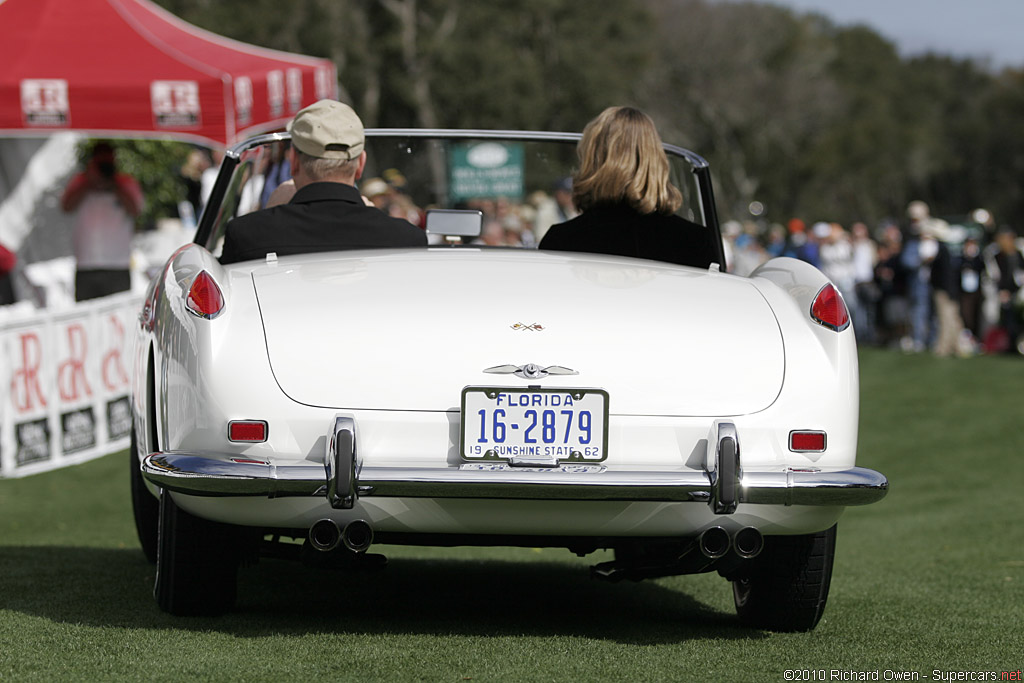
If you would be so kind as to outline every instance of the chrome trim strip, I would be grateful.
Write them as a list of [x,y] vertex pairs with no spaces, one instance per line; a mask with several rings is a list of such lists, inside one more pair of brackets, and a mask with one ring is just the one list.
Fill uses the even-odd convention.
[[[582,137],[582,133],[575,132],[469,129],[435,129],[369,128],[364,131],[366,138],[420,138],[502,140],[514,140],[543,142],[548,141],[577,143]],[[290,134],[285,132],[276,132],[257,136],[241,142],[227,150],[227,157],[238,160],[245,151],[266,143],[291,140]],[[667,153],[684,158],[696,169],[708,168],[709,164],[702,156],[690,150],[673,144],[663,143],[663,147]]]
[[304,496],[326,491],[326,479],[323,463],[311,463],[280,465],[270,462],[262,463],[251,461],[238,462],[223,454],[196,452],[171,452],[152,453],[142,461],[142,470],[145,478],[156,485],[166,489],[191,495],[223,497],[238,496]]
[[741,482],[743,491],[741,499],[743,503],[760,504],[804,505],[861,505],[873,503],[882,499],[888,493],[888,482],[885,476],[876,471],[865,468],[855,467],[847,470],[833,471],[796,470],[789,468],[782,472],[744,472]]
[[[355,486],[358,496],[564,500],[644,501],[676,502],[691,501],[707,502],[712,488],[708,473],[694,469],[670,472],[622,471],[609,469],[493,470],[442,468],[374,467],[363,465],[358,470]],[[155,485],[188,495],[209,496],[301,496],[324,495],[328,485],[323,463],[306,462],[283,465],[271,463],[233,462],[224,454],[167,452],[152,454],[143,461],[143,475]],[[835,471],[789,469],[769,472],[744,472],[740,482],[740,503],[749,504],[849,506],[874,503],[887,495],[888,483],[884,475],[870,469],[856,467]]]

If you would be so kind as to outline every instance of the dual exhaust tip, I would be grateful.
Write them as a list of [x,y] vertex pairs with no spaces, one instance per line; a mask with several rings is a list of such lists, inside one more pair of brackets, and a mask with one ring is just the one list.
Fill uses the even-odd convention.
[[731,535],[722,527],[717,526],[706,529],[698,537],[697,542],[700,552],[709,559],[719,559],[728,553],[731,547],[738,556],[745,559],[756,557],[764,547],[764,540],[760,531],[754,527],[743,527]]
[[373,530],[367,522],[362,520],[355,520],[342,527],[332,519],[321,519],[312,525],[309,531],[308,538],[313,548],[322,552],[329,552],[335,550],[339,545],[343,545],[350,551],[354,553],[365,553],[373,541]]

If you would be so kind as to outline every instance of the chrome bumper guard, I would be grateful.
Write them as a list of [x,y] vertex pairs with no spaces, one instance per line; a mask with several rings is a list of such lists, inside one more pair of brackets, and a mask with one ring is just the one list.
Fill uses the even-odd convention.
[[716,514],[732,514],[738,504],[845,506],[870,504],[884,498],[889,487],[886,478],[876,471],[858,467],[841,470],[810,468],[787,468],[776,471],[741,471],[736,428],[730,423],[715,423],[706,470],[636,471],[613,469],[600,464],[565,464],[555,467],[518,467],[502,463],[467,463],[459,467],[424,468],[371,466],[357,462],[354,424],[349,418],[337,418],[323,464],[311,461],[286,465],[212,453],[166,452],[150,454],[142,463],[144,477],[157,486],[185,494],[201,496],[325,496],[334,508],[349,509],[361,497],[472,498],[598,501],[706,502]]

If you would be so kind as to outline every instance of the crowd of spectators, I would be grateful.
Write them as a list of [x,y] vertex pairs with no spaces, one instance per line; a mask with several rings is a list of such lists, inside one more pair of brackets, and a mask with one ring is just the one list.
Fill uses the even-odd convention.
[[859,344],[900,348],[908,353],[930,351],[939,356],[968,356],[980,353],[1024,353],[1022,314],[1024,307],[1024,243],[1011,227],[997,227],[988,211],[978,210],[963,218],[946,220],[932,216],[926,203],[916,201],[909,203],[904,221],[886,220],[872,228],[860,221],[846,228],[838,223],[818,222],[808,225],[800,219],[791,219],[786,226],[729,221],[723,225],[729,271],[746,276],[767,259],[778,256],[796,257],[817,267],[837,285],[847,303]]

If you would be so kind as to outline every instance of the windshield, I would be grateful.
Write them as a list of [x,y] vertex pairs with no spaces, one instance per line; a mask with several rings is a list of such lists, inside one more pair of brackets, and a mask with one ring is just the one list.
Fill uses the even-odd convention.
[[[367,164],[357,188],[381,210],[422,227],[427,209],[467,208],[482,211],[484,229],[474,245],[534,248],[550,226],[575,216],[571,198],[571,177],[575,169],[578,135],[570,134],[463,131],[421,131],[367,130]],[[287,133],[257,137],[229,151],[195,239],[217,256],[226,223],[236,216],[265,208],[275,185],[284,179],[279,164],[288,141]],[[678,214],[713,231],[720,244],[706,163],[700,157],[680,148],[665,146],[670,160],[672,182],[682,191],[683,202]]]

